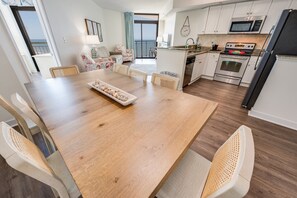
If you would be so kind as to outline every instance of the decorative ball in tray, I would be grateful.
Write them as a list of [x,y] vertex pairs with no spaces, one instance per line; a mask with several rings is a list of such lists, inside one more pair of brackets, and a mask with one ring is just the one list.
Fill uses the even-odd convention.
[[134,102],[137,98],[137,97],[122,90],[107,83],[100,80],[96,80],[96,81],[88,83],[89,86],[98,91],[111,98],[124,106],[126,106]]

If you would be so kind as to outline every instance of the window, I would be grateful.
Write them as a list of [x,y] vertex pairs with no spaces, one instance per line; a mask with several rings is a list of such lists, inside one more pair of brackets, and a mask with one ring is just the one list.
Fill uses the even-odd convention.
[[[23,6],[25,7],[19,6],[11,6],[12,11],[19,27],[27,46],[29,51],[32,56],[34,55],[41,54],[50,53],[50,50],[41,26],[41,24],[38,17],[34,7],[30,6]],[[39,69],[34,59],[32,60],[34,61],[37,71],[39,71]]]
[[134,36],[135,48],[136,58],[155,58],[155,52],[157,44],[156,40],[157,38],[158,33],[158,29],[159,15],[157,14],[135,14],[134,17]]

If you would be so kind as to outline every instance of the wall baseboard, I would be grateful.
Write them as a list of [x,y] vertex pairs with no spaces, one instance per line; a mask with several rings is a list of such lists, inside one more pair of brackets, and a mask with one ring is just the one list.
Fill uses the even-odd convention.
[[5,121],[9,126],[13,127],[17,126],[17,121],[15,119],[11,119],[6,121]]
[[271,115],[267,114],[257,111],[256,111],[252,109],[248,113],[249,116],[261,119],[275,124],[279,125],[295,130],[297,130],[297,123],[289,120],[284,120],[286,119],[281,118]]
[[250,85],[250,83],[241,82],[240,86],[245,87],[249,87]]
[[201,78],[211,80],[213,80],[213,77],[204,75],[202,75]]

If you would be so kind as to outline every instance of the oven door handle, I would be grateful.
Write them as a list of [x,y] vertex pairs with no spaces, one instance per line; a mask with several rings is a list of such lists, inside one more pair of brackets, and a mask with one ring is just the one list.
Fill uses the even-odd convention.
[[221,56],[221,58],[231,59],[240,60],[247,60],[250,58],[248,57],[242,57],[228,56]]

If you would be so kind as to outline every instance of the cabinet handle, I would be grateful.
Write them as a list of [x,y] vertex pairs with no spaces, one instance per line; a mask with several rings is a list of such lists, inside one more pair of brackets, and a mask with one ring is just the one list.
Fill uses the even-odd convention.
[[245,13],[248,15],[249,15],[249,12]]
[[203,62],[198,62],[201,63]]

